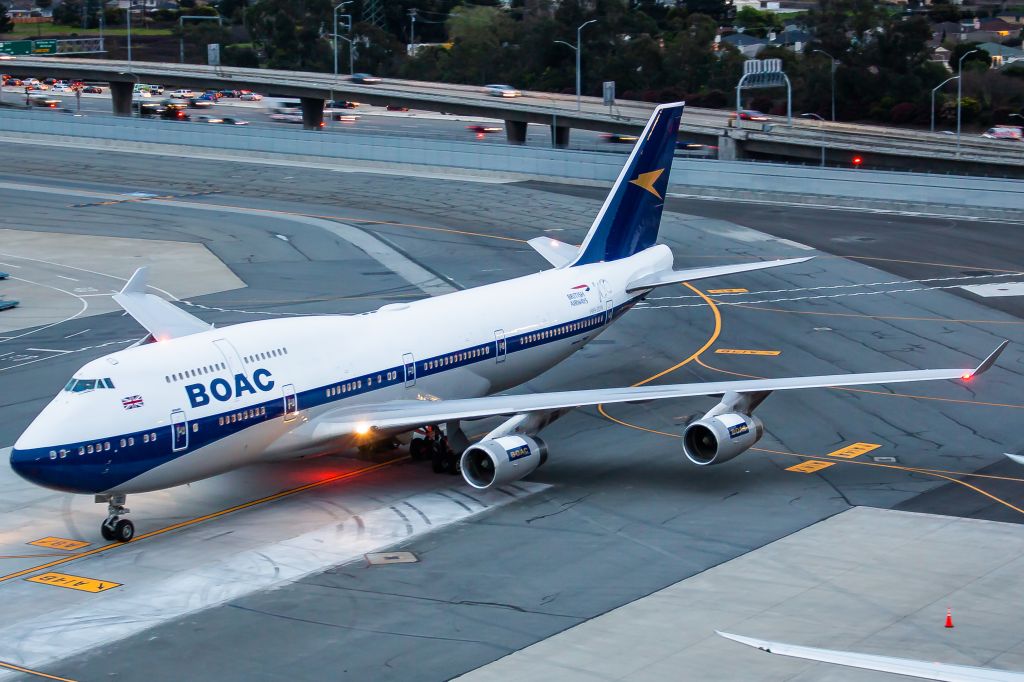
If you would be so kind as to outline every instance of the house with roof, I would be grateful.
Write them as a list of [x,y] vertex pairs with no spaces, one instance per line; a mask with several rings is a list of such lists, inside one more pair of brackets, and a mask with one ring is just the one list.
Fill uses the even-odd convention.
[[998,43],[989,42],[982,43],[977,47],[988,53],[991,57],[991,68],[997,69],[1019,61],[1024,62],[1024,50],[1017,48],[1006,46]]
[[721,42],[731,45],[747,58],[756,58],[760,52],[771,43],[768,39],[750,35],[740,32],[722,36]]

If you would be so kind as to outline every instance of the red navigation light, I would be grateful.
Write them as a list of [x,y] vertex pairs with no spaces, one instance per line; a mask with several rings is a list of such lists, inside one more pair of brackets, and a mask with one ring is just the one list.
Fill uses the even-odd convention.
[[969,372],[965,372],[961,375],[961,379],[965,381],[971,380],[973,376],[973,372],[967,371]]
[[859,168],[862,164],[863,162],[863,158],[859,155],[855,155],[852,159],[852,163],[855,168]]

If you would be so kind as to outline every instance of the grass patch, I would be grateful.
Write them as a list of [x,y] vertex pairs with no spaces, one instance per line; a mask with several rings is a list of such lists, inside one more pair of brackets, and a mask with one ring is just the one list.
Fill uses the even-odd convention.
[[[3,39],[9,40],[56,37],[70,37],[73,33],[83,38],[99,37],[100,33],[98,29],[83,29],[79,27],[51,24],[15,24],[15,30],[11,33],[3,34]],[[171,36],[174,32],[169,28],[145,28],[132,26],[132,36]],[[104,36],[127,36],[127,27],[105,27]]]

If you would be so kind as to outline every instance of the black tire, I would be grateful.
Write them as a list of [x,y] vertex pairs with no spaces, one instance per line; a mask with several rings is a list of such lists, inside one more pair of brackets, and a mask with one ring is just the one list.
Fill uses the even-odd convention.
[[448,451],[443,457],[443,466],[444,472],[453,475],[458,473],[458,459],[454,452]]
[[113,534],[115,539],[119,542],[125,543],[132,540],[135,532],[134,525],[130,520],[122,519],[115,526]]
[[415,438],[409,443],[409,452],[412,460],[417,461],[424,459],[424,445],[425,443],[423,439]]
[[431,458],[432,468],[433,472],[439,474],[445,472],[445,454],[439,450],[435,449],[433,450]]
[[101,534],[104,540],[111,541],[115,539],[114,533],[108,526],[105,522],[101,526]]

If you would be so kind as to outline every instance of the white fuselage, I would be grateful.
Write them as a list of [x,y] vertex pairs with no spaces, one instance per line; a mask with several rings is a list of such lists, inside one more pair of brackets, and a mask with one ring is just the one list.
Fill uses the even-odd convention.
[[253,462],[321,454],[358,444],[359,434],[319,441],[314,434],[316,421],[338,409],[405,399],[447,399],[480,397],[518,385],[554,366],[593,339],[640,297],[626,292],[627,282],[671,267],[672,255],[666,246],[656,246],[622,260],[552,270],[416,302],[389,304],[373,312],[350,316],[330,315],[256,321],[130,348],[90,362],[75,374],[75,381],[97,381],[94,388],[62,391],[42,412],[16,443],[37,483],[74,492],[122,494],[158,489],[194,481]]

